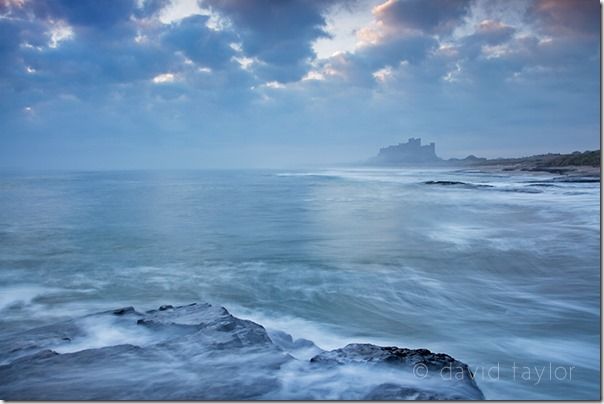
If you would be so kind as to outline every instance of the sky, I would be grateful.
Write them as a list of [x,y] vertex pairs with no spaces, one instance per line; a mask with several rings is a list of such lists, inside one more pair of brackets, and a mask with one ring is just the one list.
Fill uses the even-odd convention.
[[81,0],[0,0],[0,167],[46,169],[223,168],[246,168],[318,166],[360,161],[377,154],[378,148],[417,137],[436,144],[437,154],[444,158],[468,156],[500,157],[597,149],[600,143],[600,3],[596,0]]

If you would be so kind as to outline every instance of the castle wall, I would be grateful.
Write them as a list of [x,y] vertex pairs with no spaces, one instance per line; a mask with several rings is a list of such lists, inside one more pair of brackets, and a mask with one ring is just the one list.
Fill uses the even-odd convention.
[[421,145],[421,138],[409,138],[407,143],[401,143],[397,145],[390,146],[380,149],[379,153],[375,160],[380,163],[390,165],[395,164],[418,163],[434,162],[439,160],[435,153],[435,143],[433,142],[427,145]]

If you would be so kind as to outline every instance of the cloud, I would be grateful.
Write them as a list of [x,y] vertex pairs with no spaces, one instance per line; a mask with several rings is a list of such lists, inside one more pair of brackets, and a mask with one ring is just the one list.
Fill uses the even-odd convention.
[[171,24],[159,35],[165,45],[175,50],[182,51],[184,55],[194,62],[204,67],[217,68],[224,67],[236,54],[235,50],[229,45],[236,40],[235,35],[228,32],[212,30],[206,25],[211,17],[202,15],[195,15],[183,19],[178,22]]
[[309,62],[316,56],[312,46],[318,38],[329,36],[325,29],[326,24],[324,13],[327,8],[332,2],[320,1],[285,0],[279,1],[266,0],[248,1],[224,0],[204,0],[203,5],[209,7],[230,20],[235,28],[240,40],[244,53],[249,57],[256,58],[263,62],[260,66],[258,72],[263,78],[276,80],[284,82],[298,80],[308,72]]
[[537,19],[540,29],[545,33],[556,36],[571,36],[575,35],[592,37],[599,36],[600,26],[600,10],[601,6],[598,1],[586,0],[535,0],[529,10],[529,16]]
[[[125,150],[162,150],[161,144],[192,146],[186,149],[209,150],[227,142],[295,147],[305,142],[305,147],[354,143],[371,148],[384,145],[403,134],[430,137],[442,144],[479,144],[497,148],[503,138],[522,146],[528,137],[537,145],[550,140],[565,144],[565,130],[584,144],[595,144],[599,112],[599,7],[595,1],[497,0],[388,0],[374,8],[375,2],[339,3],[335,1],[204,0],[197,3],[174,3],[163,0],[125,0],[109,10],[107,3],[96,1],[38,0],[34,1],[0,0],[0,159],[26,156],[31,143],[68,150],[70,146],[113,149],[115,142],[123,142]],[[358,43],[346,41],[346,51],[316,55],[312,45],[328,35],[327,19],[334,7],[348,7]]]
[[389,0],[384,3],[376,7],[373,12],[378,22],[388,30],[394,32],[417,31],[430,34],[444,34],[451,31],[463,16],[468,13],[471,2],[468,0],[452,0],[440,1],[412,0]]
[[175,81],[176,77],[173,73],[163,73],[153,77],[152,82],[156,84],[170,83]]
[[63,19],[71,25],[89,28],[104,29],[110,29],[113,25],[127,22],[137,9],[137,4],[136,0],[122,0],[109,3],[93,0],[51,0],[49,1],[33,1],[26,3],[33,11],[38,18],[53,19]]

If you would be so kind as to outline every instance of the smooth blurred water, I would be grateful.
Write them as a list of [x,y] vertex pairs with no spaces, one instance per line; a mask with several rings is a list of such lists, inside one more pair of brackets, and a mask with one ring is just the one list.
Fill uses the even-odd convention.
[[[131,304],[144,309],[160,305],[204,301],[226,306],[233,314],[312,340],[326,350],[354,342],[368,342],[445,352],[469,364],[488,399],[600,399],[600,184],[548,182],[554,175],[433,169],[415,170],[333,169],[312,171],[163,171],[18,173],[0,173],[0,333],[37,326],[69,317]],[[99,345],[117,343],[121,335],[97,333]],[[423,184],[443,180],[493,187]]]

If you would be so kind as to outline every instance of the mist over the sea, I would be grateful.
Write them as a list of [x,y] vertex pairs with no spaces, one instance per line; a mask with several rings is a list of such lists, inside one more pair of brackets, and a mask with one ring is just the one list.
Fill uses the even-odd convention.
[[[147,310],[163,304],[182,304],[203,301],[225,306],[236,315],[314,342],[321,348],[332,349],[354,341],[443,351],[468,364],[477,376],[477,382],[487,399],[597,399],[599,395],[600,288],[599,263],[600,183],[552,181],[554,174],[441,169],[338,169],[309,171],[165,171],[17,173],[4,172],[0,176],[0,335],[76,316],[128,305]],[[102,322],[91,324],[88,335],[56,349],[63,352],[122,343],[146,344],[145,334],[133,334]],[[572,371],[563,378],[548,371],[550,366]],[[522,378],[525,366],[541,373]],[[459,185],[425,181],[460,181]],[[299,383],[314,383],[308,374]]]

